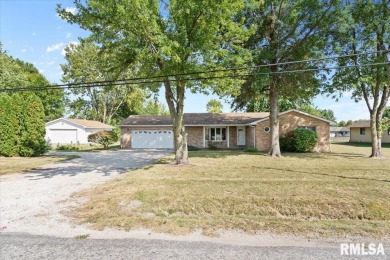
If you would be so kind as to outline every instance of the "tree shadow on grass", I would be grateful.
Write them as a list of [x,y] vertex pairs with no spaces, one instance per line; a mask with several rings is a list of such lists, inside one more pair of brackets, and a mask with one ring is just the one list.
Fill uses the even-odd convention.
[[363,177],[359,177],[347,176],[336,174],[330,174],[318,172],[312,172],[296,170],[288,169],[284,169],[269,167],[261,167],[253,166],[253,168],[256,168],[264,170],[275,170],[288,172],[299,173],[314,175],[318,175],[323,176],[333,177],[345,179],[356,180],[363,180],[376,181],[381,182],[390,183],[390,180],[383,179],[379,179]]

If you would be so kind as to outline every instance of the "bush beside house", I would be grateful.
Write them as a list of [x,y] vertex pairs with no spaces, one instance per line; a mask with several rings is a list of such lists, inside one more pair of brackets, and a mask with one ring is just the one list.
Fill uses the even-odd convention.
[[97,143],[103,145],[104,149],[108,149],[108,146],[118,141],[119,137],[118,133],[115,131],[108,131],[104,130],[96,133],[90,134],[88,137],[88,141],[91,142]]
[[280,138],[280,146],[281,150],[289,152],[311,152],[315,149],[314,148],[317,143],[317,136],[315,132],[311,130],[307,129],[300,129],[298,128],[293,131],[284,137]]

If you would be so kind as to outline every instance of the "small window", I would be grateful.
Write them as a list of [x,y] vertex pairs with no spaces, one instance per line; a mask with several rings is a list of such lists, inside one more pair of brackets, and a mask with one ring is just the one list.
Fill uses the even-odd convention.
[[365,128],[360,128],[360,135],[365,135]]
[[266,126],[265,128],[264,126],[264,132],[268,133],[269,131],[270,133],[270,127]]
[[314,126],[298,126],[298,129],[307,129],[315,132],[316,131],[316,127]]
[[390,135],[390,128],[388,128],[388,135]]

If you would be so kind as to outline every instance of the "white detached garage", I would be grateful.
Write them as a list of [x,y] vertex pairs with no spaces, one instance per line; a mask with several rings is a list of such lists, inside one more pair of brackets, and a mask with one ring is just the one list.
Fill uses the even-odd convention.
[[64,118],[60,118],[46,123],[46,134],[45,139],[49,141],[52,145],[61,144],[88,144],[88,135],[104,130],[111,130],[115,127],[96,121],[90,120],[76,119]]

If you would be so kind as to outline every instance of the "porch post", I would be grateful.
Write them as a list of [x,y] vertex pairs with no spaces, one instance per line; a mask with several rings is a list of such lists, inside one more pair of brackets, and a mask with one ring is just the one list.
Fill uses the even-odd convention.
[[229,126],[227,126],[227,148],[231,147],[230,146],[230,137],[229,130]]
[[254,134],[254,148],[256,148],[256,124],[253,128]]
[[203,148],[207,147],[205,145],[205,126],[203,126]]

